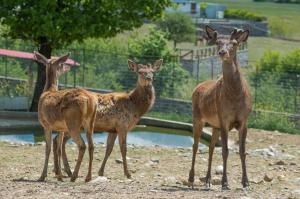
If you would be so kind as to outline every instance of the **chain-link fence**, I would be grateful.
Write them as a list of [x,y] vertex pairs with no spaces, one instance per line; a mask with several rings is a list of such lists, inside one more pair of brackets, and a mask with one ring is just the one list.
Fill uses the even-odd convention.
[[[260,72],[255,70],[254,67],[248,66],[246,77],[251,90],[254,111],[251,115],[249,122],[249,126],[257,128],[261,128],[281,131],[293,133],[298,133],[300,129],[300,117],[299,113],[300,107],[300,74],[292,71],[289,73],[283,74],[268,72]],[[79,67],[72,67],[71,71],[61,76],[59,81],[61,89],[72,87],[84,87],[96,92],[129,91],[136,86],[136,74],[128,69],[127,63],[127,59],[130,58],[138,63],[152,63],[161,57],[153,57],[149,56],[139,57],[133,55],[117,53],[105,51],[99,51],[83,49],[66,49],[51,53],[59,56],[67,51],[71,51],[71,58],[82,65]],[[164,57],[164,63],[160,71],[155,74],[154,83],[156,94],[156,100],[152,109],[146,115],[160,118],[188,122],[192,122],[191,105],[191,95],[193,90],[197,84],[213,77],[215,80],[218,76],[218,72],[212,75],[205,75],[203,70],[198,70],[196,76],[185,68],[180,60],[180,56],[173,56],[171,57]],[[0,102],[0,109],[19,110],[23,109],[28,110],[31,100],[35,83],[37,67],[36,61],[30,60],[5,57],[0,57]],[[30,52],[37,49],[31,46],[17,45],[10,46],[10,42],[6,40],[0,40],[0,46],[4,48]],[[211,65],[207,67],[215,67]]]

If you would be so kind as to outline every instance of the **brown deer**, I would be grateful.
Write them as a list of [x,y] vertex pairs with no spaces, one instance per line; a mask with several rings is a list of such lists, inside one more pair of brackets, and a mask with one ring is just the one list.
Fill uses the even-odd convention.
[[209,156],[208,169],[206,177],[206,186],[210,186],[211,176],[211,166],[213,153],[216,141],[221,133],[222,147],[223,168],[222,185],[222,189],[229,189],[227,178],[228,138],[228,133],[232,128],[236,128],[239,132],[239,148],[242,167],[242,181],[243,187],[248,187],[249,185],[246,169],[246,165],[245,161],[246,157],[245,150],[245,143],[247,132],[247,120],[252,108],[251,96],[245,79],[241,71],[237,57],[237,49],[240,43],[246,42],[249,34],[249,30],[234,29],[230,38],[219,37],[216,31],[207,25],[206,30],[208,37],[208,45],[218,45],[218,53],[222,63],[223,76],[216,80],[209,80],[199,84],[194,90],[192,96],[193,118],[193,139],[194,137],[192,164],[189,176],[189,181],[193,187],[194,177],[194,167],[196,155],[198,149],[198,145],[204,123],[207,123],[213,127],[212,136],[209,147]]
[[[124,174],[129,178],[131,177],[127,167],[127,162],[126,158],[127,148],[126,144],[128,131],[134,128],[140,119],[142,115],[146,113],[152,106],[155,100],[155,95],[154,88],[152,84],[153,80],[153,73],[159,69],[163,61],[162,59],[156,61],[153,65],[149,64],[147,65],[137,64],[130,60],[128,62],[129,69],[137,73],[138,79],[136,88],[129,93],[116,93],[102,94],[94,93],[98,100],[98,106],[94,128],[94,131],[104,131],[108,132],[106,151],[101,167],[98,173],[100,177],[103,176],[105,166],[109,156],[111,154],[117,135],[119,139],[119,143],[123,161]],[[67,157],[65,152],[63,152],[63,159],[65,170],[70,171],[69,167]],[[63,151],[65,144],[69,138],[65,135],[63,143]],[[56,155],[54,159],[58,158]]]
[[91,171],[94,147],[92,138],[97,106],[97,100],[94,95],[92,95],[88,92],[82,89],[70,89],[58,91],[58,77],[69,69],[63,63],[67,60],[70,54],[69,53],[57,59],[49,59],[49,60],[39,53],[35,52],[35,57],[37,61],[46,66],[46,83],[38,105],[38,117],[40,122],[44,129],[46,145],[44,168],[39,181],[44,181],[47,174],[48,162],[51,149],[52,135],[52,131],[54,130],[59,132],[57,142],[56,155],[59,156],[56,169],[57,180],[62,181],[62,175],[60,166],[61,148],[62,140],[64,136],[64,132],[67,132],[78,146],[79,150],[77,161],[74,171],[71,178],[71,181],[75,181],[78,176],[78,173],[85,150],[86,146],[80,134],[81,126],[86,132],[89,148],[89,170],[85,180],[88,181],[91,179]]

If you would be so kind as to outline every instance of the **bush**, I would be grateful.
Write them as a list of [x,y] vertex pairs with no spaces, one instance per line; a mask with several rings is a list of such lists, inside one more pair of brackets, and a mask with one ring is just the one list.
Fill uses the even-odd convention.
[[276,37],[285,38],[289,37],[292,31],[290,27],[288,25],[286,21],[282,19],[277,19],[279,20],[274,20],[270,22],[269,26],[270,28],[270,32],[271,36]]
[[225,18],[238,19],[246,20],[257,21],[265,21],[268,19],[264,16],[262,16],[252,12],[246,11],[248,10],[236,9],[226,9],[224,15]]

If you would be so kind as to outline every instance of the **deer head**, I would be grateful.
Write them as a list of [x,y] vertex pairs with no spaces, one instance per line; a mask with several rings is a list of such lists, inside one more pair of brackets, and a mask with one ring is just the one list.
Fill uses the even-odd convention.
[[56,59],[48,59],[44,56],[41,54],[37,52],[34,52],[34,55],[37,62],[41,63],[46,67],[46,71],[47,75],[53,75],[56,77],[58,77],[64,73],[70,70],[70,68],[69,66],[64,64],[67,60],[70,55],[70,53],[68,53]]
[[151,64],[143,65],[145,64],[137,64],[131,60],[129,58],[128,61],[128,65],[129,69],[137,73],[138,77],[138,83],[139,85],[144,86],[152,85],[153,80],[153,76],[154,72],[158,71],[163,62],[163,59],[158,59],[160,60],[155,61],[153,65]]
[[206,26],[207,38],[209,46],[210,45],[217,45],[218,49],[218,54],[222,61],[232,61],[236,54],[237,47],[238,47],[240,43],[245,42],[247,41],[249,34],[249,30],[236,29],[236,28],[231,32],[230,39],[229,37],[219,36],[217,32],[217,31],[208,26]]

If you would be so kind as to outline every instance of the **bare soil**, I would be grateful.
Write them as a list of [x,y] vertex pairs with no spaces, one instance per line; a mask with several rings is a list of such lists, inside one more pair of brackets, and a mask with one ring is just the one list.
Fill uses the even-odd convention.
[[[79,177],[75,183],[69,182],[70,178],[64,178],[64,182],[57,182],[53,172],[53,156],[50,157],[48,176],[45,182],[36,182],[41,173],[44,160],[45,145],[41,144],[31,145],[27,144],[0,142],[0,198],[245,198],[300,198],[300,136],[251,129],[248,133],[247,146],[247,166],[251,189],[247,190],[242,189],[241,180],[241,168],[238,150],[238,133],[234,131],[230,132],[230,151],[228,161],[228,179],[231,190],[222,192],[220,182],[222,175],[215,173],[217,166],[222,164],[221,148],[216,148],[213,161],[212,178],[213,184],[208,191],[201,180],[206,175],[207,167],[208,149],[199,151],[196,161],[196,180],[194,190],[187,186],[186,182],[191,164],[191,148],[167,148],[158,146],[144,147],[128,146],[129,167],[132,172],[132,180],[126,179],[123,174],[122,163],[117,163],[121,156],[117,144],[106,166],[105,174],[106,178],[97,178],[97,173],[105,152],[104,144],[96,145],[93,167],[93,182],[85,183],[84,180],[87,173],[88,157],[87,150],[81,167]],[[75,145],[69,144],[67,150],[71,167],[74,168],[78,150]]]

